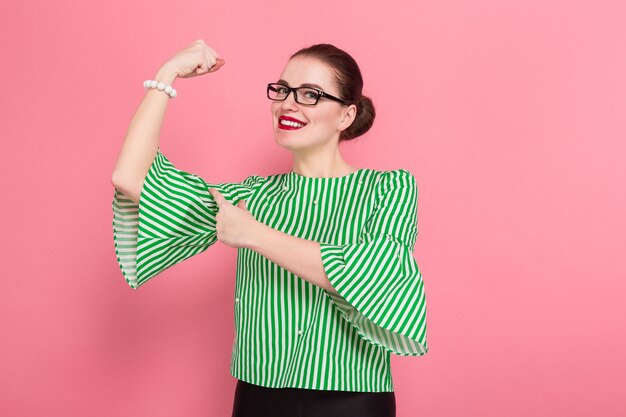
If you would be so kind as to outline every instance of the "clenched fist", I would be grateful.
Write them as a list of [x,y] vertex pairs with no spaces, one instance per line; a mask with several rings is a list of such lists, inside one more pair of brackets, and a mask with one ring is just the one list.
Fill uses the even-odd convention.
[[225,60],[218,55],[212,48],[205,44],[203,40],[199,39],[189,45],[169,58],[163,66],[171,70],[180,78],[188,78],[197,76],[216,71],[225,64]]

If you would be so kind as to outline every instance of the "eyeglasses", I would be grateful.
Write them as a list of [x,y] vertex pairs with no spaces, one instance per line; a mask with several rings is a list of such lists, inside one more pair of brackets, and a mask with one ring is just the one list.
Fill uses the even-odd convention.
[[343,104],[348,105],[346,102],[338,98],[318,89],[310,87],[301,87],[293,88],[277,83],[269,83],[267,86],[267,96],[270,100],[277,101],[283,101],[287,98],[291,91],[293,91],[295,100],[297,103],[305,105],[316,105],[321,97],[325,97],[329,99],[337,101]]

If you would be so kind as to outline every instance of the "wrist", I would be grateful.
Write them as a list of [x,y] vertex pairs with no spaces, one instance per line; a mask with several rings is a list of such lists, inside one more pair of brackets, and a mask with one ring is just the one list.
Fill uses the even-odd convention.
[[162,66],[157,72],[154,78],[156,80],[159,82],[162,82],[167,85],[172,85],[174,81],[178,76],[177,72],[173,70],[166,66]]
[[259,251],[262,245],[262,240],[266,237],[270,227],[256,220],[255,221],[250,229],[250,233],[247,240],[248,240],[247,244],[244,246],[248,249],[255,251]]

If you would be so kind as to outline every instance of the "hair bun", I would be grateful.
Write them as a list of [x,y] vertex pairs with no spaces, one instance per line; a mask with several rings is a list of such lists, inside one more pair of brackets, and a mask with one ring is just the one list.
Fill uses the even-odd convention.
[[375,116],[375,109],[372,100],[368,97],[362,94],[359,98],[357,105],[357,112],[354,121],[347,129],[343,131],[340,137],[343,140],[347,140],[355,138],[364,134],[372,127]]

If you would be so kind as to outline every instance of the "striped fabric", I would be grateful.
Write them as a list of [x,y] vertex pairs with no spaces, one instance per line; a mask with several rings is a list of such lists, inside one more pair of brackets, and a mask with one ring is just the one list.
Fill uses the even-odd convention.
[[115,189],[113,204],[113,230],[116,254],[123,275],[131,288],[136,289],[164,270],[206,249],[216,242],[215,218],[218,208],[208,188],[217,188],[232,205],[244,198],[248,210],[260,222],[291,235],[320,243],[322,264],[336,293],[327,291],[302,279],[252,250],[239,247],[233,304],[235,328],[230,370],[232,376],[250,383],[273,388],[297,388],[373,392],[394,391],[389,355],[418,356],[427,353],[425,293],[421,273],[413,255],[417,233],[417,186],[414,176],[407,170],[378,171],[364,168],[342,177],[330,178],[307,177],[291,172],[264,177],[252,175],[239,183],[208,183],[197,176],[177,169],[159,150],[146,177],[138,205]]

